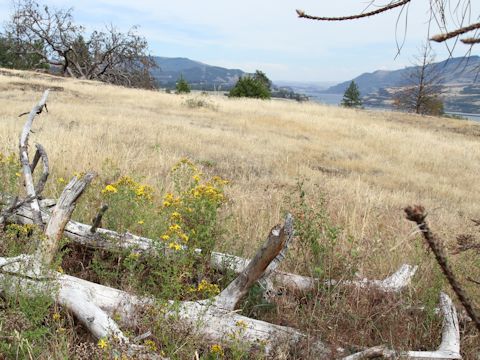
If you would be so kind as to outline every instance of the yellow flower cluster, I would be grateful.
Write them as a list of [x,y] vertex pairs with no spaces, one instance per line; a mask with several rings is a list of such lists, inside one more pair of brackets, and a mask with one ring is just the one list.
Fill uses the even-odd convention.
[[18,236],[26,236],[30,234],[32,234],[31,233],[35,227],[35,225],[31,224],[26,224],[22,225],[16,224],[9,224],[7,228],[7,234]]
[[156,345],[154,341],[149,339],[144,341],[144,345],[151,351],[154,352],[158,350]]
[[219,202],[223,201],[224,198],[223,191],[219,188],[208,182],[208,183],[204,184],[200,184],[191,189],[190,191],[194,198],[200,199],[201,198],[211,200],[215,202]]
[[198,168],[194,165],[192,161],[191,161],[187,158],[183,158],[175,164],[172,168],[171,171],[172,173],[175,172],[183,166],[185,166],[191,169],[193,172],[198,173]]
[[[165,234],[160,237],[162,240],[167,241],[171,240],[168,245],[169,248],[177,251],[182,249],[182,245],[179,244],[179,242],[187,243],[189,239],[189,236],[183,232],[182,227],[177,222],[173,222],[168,228]],[[178,212],[174,212],[170,218],[170,220],[182,220],[181,216]]]
[[163,200],[163,206],[166,207],[176,206],[180,205],[182,201],[180,197],[175,197],[174,194],[170,193],[166,193]]
[[220,289],[218,285],[216,284],[212,284],[207,281],[204,278],[198,285],[196,288],[192,287],[191,289],[190,287],[190,292],[197,292],[203,294],[207,296],[214,296],[220,293]]
[[211,353],[216,355],[220,357],[224,357],[224,351],[221,345],[217,344],[213,344],[212,346],[211,344],[210,351]]
[[113,183],[107,185],[102,191],[103,194],[113,193],[117,193],[120,188],[124,188],[132,192],[139,198],[150,201],[153,199],[153,188],[147,185],[141,184],[135,181],[131,178],[127,176],[123,176],[117,181]]
[[106,349],[108,347],[108,343],[106,339],[104,338],[100,338],[97,344],[97,346],[101,349]]

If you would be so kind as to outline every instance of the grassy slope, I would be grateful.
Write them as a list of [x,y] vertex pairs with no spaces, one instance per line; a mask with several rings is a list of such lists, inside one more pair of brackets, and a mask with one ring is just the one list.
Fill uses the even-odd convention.
[[[91,82],[54,78],[47,75],[0,70],[0,152],[16,151],[18,135],[23,122],[17,115],[28,110],[40,98],[42,89],[49,87],[53,89],[49,101],[49,114],[41,116],[34,125],[35,139],[47,148],[52,168],[52,180],[49,191],[55,194],[55,178],[67,178],[77,171],[94,170],[101,173],[104,162],[110,159],[123,173],[133,175],[160,190],[170,186],[169,169],[182,157],[191,158],[194,162],[204,164],[203,171],[230,179],[233,184],[226,189],[232,215],[222,248],[249,255],[271,226],[279,221],[287,196],[292,193],[298,179],[303,179],[310,203],[315,204],[325,194],[329,216],[344,229],[344,239],[352,239],[361,254],[358,269],[363,276],[382,277],[404,262],[417,263],[427,256],[418,249],[418,235],[411,224],[404,220],[402,210],[405,205],[421,203],[429,210],[429,219],[433,229],[452,245],[457,234],[472,231],[469,220],[480,215],[480,194],[476,185],[480,171],[479,127],[476,123],[401,114],[350,110],[313,104],[278,101],[236,100],[213,96],[206,99],[217,108],[188,108],[184,102],[195,95],[180,96],[147,91],[119,88]],[[454,258],[458,270],[479,278],[478,260]],[[430,261],[422,265],[415,284],[419,288],[428,286],[434,264]],[[304,267],[292,259],[285,265],[292,271],[305,271]],[[471,286],[469,290],[478,298],[479,292]]]

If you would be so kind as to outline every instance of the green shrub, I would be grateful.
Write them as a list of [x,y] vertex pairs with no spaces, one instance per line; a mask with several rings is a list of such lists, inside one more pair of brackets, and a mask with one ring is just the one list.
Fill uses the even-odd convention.
[[190,86],[188,83],[183,77],[183,75],[181,75],[176,85],[176,92],[177,94],[186,93],[190,93],[191,89],[190,90]]
[[228,97],[244,97],[264,99],[270,99],[271,95],[270,91],[263,81],[250,76],[246,76],[240,78],[236,84],[230,91]]

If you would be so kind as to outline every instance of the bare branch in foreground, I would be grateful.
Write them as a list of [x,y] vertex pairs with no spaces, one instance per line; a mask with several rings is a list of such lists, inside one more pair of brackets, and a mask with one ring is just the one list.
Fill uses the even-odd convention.
[[46,106],[46,102],[49,94],[49,90],[46,90],[38,104],[30,112],[21,134],[19,143],[20,159],[25,180],[25,185],[28,196],[32,198],[30,205],[32,210],[34,223],[38,226],[43,229],[43,223],[35,189],[33,182],[33,178],[28,155],[28,137],[35,117],[42,112],[43,108]]
[[[476,23],[468,26],[457,29],[451,32],[435,35],[430,38],[430,40],[437,42],[443,42],[450,39],[458,36],[465,33],[478,29],[480,29],[480,23]],[[465,39],[463,40],[467,40],[469,39]]]
[[390,5],[384,6],[374,11],[349,16],[339,17],[324,17],[314,16],[306,14],[303,10],[296,10],[299,18],[304,18],[312,20],[325,21],[342,21],[358,19],[373,16],[393,9],[407,4],[412,0],[403,0],[391,3]]
[[449,283],[467,312],[474,322],[479,332],[480,332],[480,319],[474,309],[471,301],[467,296],[465,292],[456,278],[448,262],[445,254],[439,240],[431,231],[425,220],[426,216],[425,210],[423,206],[417,205],[412,207],[410,206],[404,209],[408,220],[415,222],[422,233],[424,238],[427,242],[437,261]]

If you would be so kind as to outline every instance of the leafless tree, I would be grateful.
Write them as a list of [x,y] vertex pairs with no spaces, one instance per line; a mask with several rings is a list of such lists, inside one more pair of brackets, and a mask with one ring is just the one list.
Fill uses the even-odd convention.
[[42,57],[53,69],[76,78],[89,79],[96,79],[106,82],[135,87],[152,87],[153,81],[148,70],[156,65],[148,54],[148,45],[146,40],[138,34],[135,26],[126,33],[119,32],[113,25],[107,26],[104,31],[93,31],[87,39],[85,35],[85,27],[75,24],[72,13],[72,9],[52,9],[47,6],[42,6],[33,0],[18,0],[15,4],[14,12],[6,26],[5,30],[8,35],[16,40],[24,53],[33,53]]
[[408,69],[403,87],[395,93],[394,99],[394,103],[399,109],[424,115],[441,115],[443,112],[443,102],[441,98],[442,86],[442,70],[439,64],[435,64],[435,57],[428,43],[424,43],[421,48],[419,55],[415,57],[414,66]]

